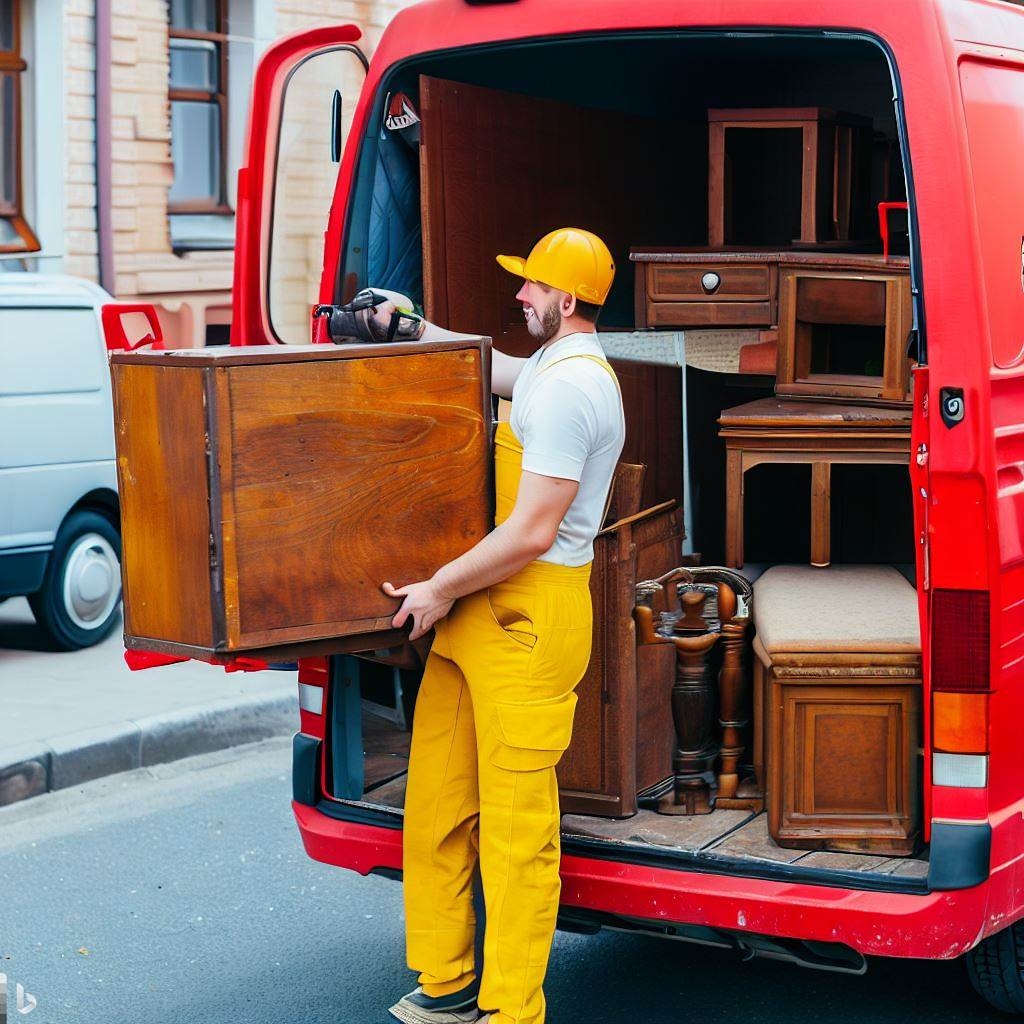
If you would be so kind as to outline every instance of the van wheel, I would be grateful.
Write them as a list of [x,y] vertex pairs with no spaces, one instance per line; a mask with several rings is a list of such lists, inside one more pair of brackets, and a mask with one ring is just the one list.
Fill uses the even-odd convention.
[[121,543],[118,531],[100,513],[80,509],[68,516],[58,532],[40,591],[28,598],[37,622],[59,650],[75,650],[94,644],[107,635],[116,617],[121,593],[120,561]]
[[972,984],[978,994],[997,1010],[1011,1014],[1024,1014],[1024,922],[1016,922],[1000,932],[985,939],[965,956],[966,966]]

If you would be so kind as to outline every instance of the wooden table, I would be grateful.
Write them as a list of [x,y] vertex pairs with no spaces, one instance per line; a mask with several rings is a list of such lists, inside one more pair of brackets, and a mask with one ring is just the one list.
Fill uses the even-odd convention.
[[824,566],[830,563],[830,476],[832,463],[901,464],[909,463],[911,409],[890,409],[807,401],[782,401],[772,396],[723,411],[718,421],[727,452],[726,488],[726,565],[739,569],[744,563],[744,474],[750,469],[761,464],[798,463],[812,465],[811,508],[811,564]]

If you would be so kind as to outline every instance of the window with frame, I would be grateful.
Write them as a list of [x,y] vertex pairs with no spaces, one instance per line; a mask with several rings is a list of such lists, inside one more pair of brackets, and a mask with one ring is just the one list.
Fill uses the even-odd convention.
[[22,110],[21,98],[23,76],[27,67],[20,50],[20,0],[0,0],[0,253],[39,251],[40,245],[24,216],[21,148]]
[[168,212],[172,214],[230,214],[226,191],[227,63],[227,0],[170,0],[169,15],[171,138],[174,178],[168,197]]

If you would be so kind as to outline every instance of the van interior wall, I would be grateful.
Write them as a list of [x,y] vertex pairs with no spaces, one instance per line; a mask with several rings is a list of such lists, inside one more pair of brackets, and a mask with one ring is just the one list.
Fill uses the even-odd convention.
[[[541,234],[569,223],[597,231],[608,242],[617,263],[616,284],[601,316],[601,331],[633,331],[637,325],[633,247],[709,247],[709,109],[821,108],[869,118],[872,134],[869,214],[875,202],[906,198],[892,103],[893,86],[883,52],[870,42],[819,37],[726,37],[664,33],[650,35],[523,42],[416,60],[391,75],[379,98],[378,113],[383,118],[385,96],[404,91],[421,115],[420,132],[375,130],[363,155],[353,209],[371,211],[368,224],[356,214],[339,277],[339,298],[347,298],[355,284],[396,288],[412,295],[429,318],[454,329],[490,335],[501,350],[526,355],[533,350],[515,297],[519,284],[494,263],[495,253],[526,254]],[[617,360],[627,418],[625,461],[647,465],[641,509],[683,497],[683,415],[685,409],[693,548],[703,566],[726,564],[726,449],[717,424],[722,411],[775,395],[775,377],[686,367],[685,382],[677,366]],[[836,464],[831,469],[831,561],[894,565],[912,581],[914,553],[911,501],[906,465]],[[755,467],[743,478],[745,563],[750,568],[811,561],[811,467],[783,462]],[[374,804],[402,807],[417,674],[370,665],[362,691],[378,709],[366,719],[366,791]],[[737,845],[730,855],[789,863],[800,855],[770,843],[764,820],[727,806],[706,818],[640,811],[658,822],[656,844],[690,850],[682,832],[707,828],[707,847],[736,832]],[[849,338],[811,339],[824,370],[855,375],[878,341],[863,331]],[[592,706],[581,704],[578,733],[603,772],[620,748],[605,746],[606,691],[591,681]],[[778,234],[791,218],[764,215],[773,189],[749,177],[736,215],[762,222],[767,235]],[[770,714],[754,709],[745,727],[740,775],[747,777]],[[674,650],[651,645],[638,658],[664,655],[670,669],[650,678],[672,677]],[[863,223],[846,238],[876,237],[877,226]],[[725,655],[716,647],[708,672],[714,678]],[[617,836],[613,823],[586,835]],[[864,870],[879,861],[858,856],[851,858]],[[794,173],[793,153],[787,150],[779,158]],[[671,745],[670,716],[660,717]],[[567,772],[579,763],[567,754]]]
[[[707,243],[707,110],[714,107],[825,107],[870,117],[877,134],[895,143],[891,77],[880,49],[867,42],[819,38],[724,38],[663,33],[657,36],[574,39],[518,44],[428,59],[402,68],[388,83],[389,92],[403,91],[419,105],[427,146],[440,146],[443,157],[431,152],[425,165],[396,133],[382,132],[376,190],[382,195],[401,193],[402,216],[376,200],[369,230],[370,266],[344,268],[381,286],[403,287],[450,328],[488,333],[509,352],[529,346],[514,299],[515,287],[493,264],[493,252],[524,252],[554,224],[578,223],[606,236],[617,262],[617,278],[602,318],[602,328],[632,326],[634,273],[627,252],[634,245],[703,245]],[[412,221],[406,183],[443,158],[445,181],[419,182],[424,214],[444,226],[443,239],[462,243],[446,254],[431,289],[421,293],[419,269],[410,265],[420,227]],[[873,170],[872,192],[879,198],[899,198],[903,188],[901,168],[890,166],[891,181],[882,181],[885,165],[879,149]],[[429,98],[420,94],[423,80],[448,82],[429,121]],[[427,263],[440,242],[427,223]],[[454,83],[475,87],[453,92]],[[443,129],[438,114],[450,120]],[[498,249],[479,247],[496,241]]]
[[[365,282],[406,291],[421,302],[428,318],[454,329],[491,335],[500,349],[519,355],[533,351],[515,295],[518,283],[494,263],[496,252],[523,254],[552,226],[574,224],[594,230],[608,242],[618,265],[615,285],[601,316],[601,330],[630,329],[635,325],[635,265],[628,259],[631,246],[700,246],[708,244],[708,108],[823,107],[870,118],[875,134],[871,189],[873,202],[905,196],[896,140],[889,69],[879,48],[865,41],[803,37],[731,38],[666,34],[537,42],[435,57],[404,67],[388,85],[411,96],[422,118],[418,148],[397,132],[380,132]],[[686,403],[690,445],[694,545],[707,562],[721,560],[724,547],[724,447],[716,432],[720,410],[771,393],[772,379],[692,372]],[[643,505],[682,496],[681,419],[664,411],[680,409],[678,374],[669,367],[618,363],[627,412],[628,438],[623,460],[647,464]],[[805,545],[807,532],[785,520],[810,513],[770,499],[781,484],[805,488],[806,467],[774,467],[749,474],[750,558],[806,560],[805,550],[782,551],[758,538],[792,535]],[[845,472],[836,473],[836,531],[851,519],[844,512],[882,484],[890,494],[893,472],[861,466],[844,488]],[[900,561],[912,561],[909,493],[902,477],[895,502],[887,503],[885,519],[898,527]],[[835,538],[834,559],[886,560],[893,554],[889,540],[879,534],[876,543],[855,542],[850,533]],[[769,233],[773,219],[763,212]]]

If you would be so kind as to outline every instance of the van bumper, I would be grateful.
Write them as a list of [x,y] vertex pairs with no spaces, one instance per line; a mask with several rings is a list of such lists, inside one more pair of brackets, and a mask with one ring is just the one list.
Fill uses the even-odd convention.
[[[1002,873],[968,889],[914,893],[872,891],[659,867],[563,853],[561,904],[627,918],[663,923],[694,924],[722,930],[829,943],[841,943],[865,955],[931,959],[954,959],[999,927],[986,919],[992,888],[1014,872]],[[399,877],[402,865],[402,834],[401,829],[333,818],[312,807],[293,801],[293,809],[306,852],[312,859],[366,874],[373,873]]]

